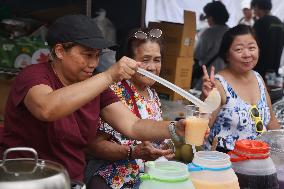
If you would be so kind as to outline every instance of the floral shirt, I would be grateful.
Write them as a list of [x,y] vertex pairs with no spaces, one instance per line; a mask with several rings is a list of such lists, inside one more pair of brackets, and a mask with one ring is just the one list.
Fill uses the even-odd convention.
[[[215,136],[219,138],[217,147],[220,147],[229,150],[233,150],[236,140],[241,139],[254,139],[260,134],[256,132],[255,121],[251,118],[249,110],[253,106],[247,103],[239,97],[228,82],[220,75],[216,75],[215,78],[220,81],[223,87],[227,97],[226,103],[222,106],[218,115],[211,129],[208,139],[205,144],[205,149],[210,150],[212,142]],[[259,111],[262,120],[264,124],[264,131],[270,120],[270,110],[267,103],[266,94],[266,90],[260,74],[254,72],[258,82],[259,89],[262,95],[256,105]]]
[[[140,158],[135,160],[121,160],[113,162],[108,162],[103,165],[95,174],[101,176],[111,188],[117,189],[121,189],[132,188],[136,178],[141,170],[142,173],[144,169],[144,162]],[[137,91],[133,84],[130,81],[126,81],[130,87],[133,92],[134,98],[136,102],[138,109],[142,119],[162,120],[161,104],[157,94],[153,89],[147,88],[148,93],[150,98],[146,99],[141,95]],[[132,140],[123,135],[115,130],[106,123],[102,123],[99,130],[111,135],[110,141],[115,142],[119,144],[130,146],[135,146],[141,142],[136,140]],[[110,87],[118,96],[125,105],[134,113],[134,105],[130,95],[127,90],[121,82],[119,82]],[[157,140],[156,144],[160,144]]]

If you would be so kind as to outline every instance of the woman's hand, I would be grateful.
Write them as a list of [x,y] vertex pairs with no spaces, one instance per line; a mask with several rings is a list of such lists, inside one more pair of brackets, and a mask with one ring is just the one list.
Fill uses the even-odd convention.
[[116,63],[111,66],[105,73],[109,75],[111,78],[112,82],[116,82],[120,81],[124,79],[130,79],[136,72],[140,64],[141,63],[137,62],[134,60],[125,56],[124,56]]
[[207,98],[207,97],[209,93],[215,86],[215,80],[214,76],[215,68],[213,66],[211,67],[210,76],[209,76],[205,65],[202,66],[204,77],[203,75],[202,82],[202,96],[204,99]]
[[168,159],[172,159],[174,156],[174,152],[170,149],[165,150],[156,148],[153,146],[151,142],[147,141],[143,141],[142,143],[138,145],[133,149],[132,156],[133,159],[142,159],[147,161],[151,160],[155,160],[162,156],[164,156]]

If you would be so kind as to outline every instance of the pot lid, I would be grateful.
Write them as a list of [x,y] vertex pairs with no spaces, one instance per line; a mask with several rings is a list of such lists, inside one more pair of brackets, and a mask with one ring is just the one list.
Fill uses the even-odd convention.
[[270,130],[266,132],[265,132],[256,138],[258,140],[263,141],[267,143],[268,143],[271,148],[271,151],[275,151],[280,152],[284,154],[284,129],[279,129],[277,130]]
[[273,112],[274,112],[277,119],[282,129],[284,129],[284,99],[280,100],[276,102],[272,105]]
[[[36,180],[51,177],[59,174],[63,172],[65,173],[65,171],[64,167],[59,164],[50,161],[38,159],[38,158],[37,154],[35,150],[30,148],[24,148],[20,147],[22,148],[11,148],[5,151],[3,156],[3,160],[1,161],[0,162],[0,182],[7,181],[15,181]],[[8,153],[12,152],[13,151],[27,151],[31,152],[34,156],[34,158],[26,158],[12,159],[8,159],[6,158]]]

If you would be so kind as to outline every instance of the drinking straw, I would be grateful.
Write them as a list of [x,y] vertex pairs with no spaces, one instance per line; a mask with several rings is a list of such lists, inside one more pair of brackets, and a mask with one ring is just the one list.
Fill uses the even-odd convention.
[[194,104],[200,108],[211,110],[211,108],[205,103],[193,95],[179,87],[168,81],[152,73],[140,68],[139,67],[137,72],[157,82],[174,91],[186,99],[190,101]]

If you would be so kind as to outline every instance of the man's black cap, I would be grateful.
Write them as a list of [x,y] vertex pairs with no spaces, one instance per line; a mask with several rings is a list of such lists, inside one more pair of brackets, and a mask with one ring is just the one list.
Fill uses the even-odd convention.
[[46,40],[49,46],[52,46],[58,43],[73,42],[77,43],[84,46],[91,48],[100,49],[113,47],[117,45],[104,39],[103,35],[94,20],[87,16],[77,14],[79,15],[66,15],[57,19],[50,27],[46,36]]

